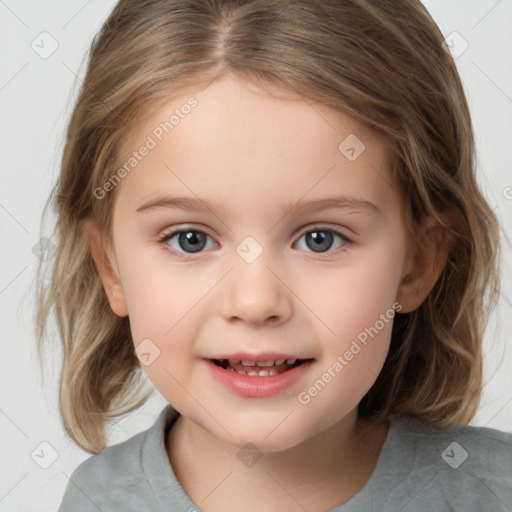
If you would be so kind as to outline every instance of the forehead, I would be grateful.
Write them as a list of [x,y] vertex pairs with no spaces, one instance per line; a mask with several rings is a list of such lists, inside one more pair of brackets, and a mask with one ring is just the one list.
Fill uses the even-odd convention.
[[274,199],[290,200],[302,198],[308,199],[338,189],[353,195],[365,193],[377,201],[386,187],[392,188],[389,167],[389,154],[384,140],[371,130],[349,117],[324,105],[312,102],[283,90],[262,88],[250,82],[228,75],[207,85],[188,86],[174,92],[137,126],[123,152],[122,159],[126,162],[132,153],[146,145],[152,147],[120,184],[125,191],[143,201],[164,189],[185,192],[189,195],[206,196],[243,204],[258,197],[268,203]]

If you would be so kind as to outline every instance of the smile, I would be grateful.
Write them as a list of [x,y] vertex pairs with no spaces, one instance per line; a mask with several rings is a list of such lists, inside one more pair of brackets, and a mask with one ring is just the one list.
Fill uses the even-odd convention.
[[256,361],[247,359],[217,358],[213,359],[202,359],[208,367],[211,375],[215,381],[228,391],[242,397],[249,398],[261,398],[279,395],[296,384],[300,379],[304,378],[314,364],[315,359],[268,359]]
[[265,377],[266,376],[273,376],[287,371],[303,363],[306,360],[296,359],[285,359],[262,361],[254,361],[234,359],[214,359],[213,362],[225,370],[235,372],[241,375]]

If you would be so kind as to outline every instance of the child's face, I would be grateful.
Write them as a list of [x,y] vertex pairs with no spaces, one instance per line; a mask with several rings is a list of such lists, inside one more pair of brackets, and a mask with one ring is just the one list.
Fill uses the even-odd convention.
[[[115,262],[123,288],[115,307],[117,314],[128,314],[135,347],[139,346],[143,369],[164,398],[185,416],[223,442],[241,446],[250,441],[263,450],[284,450],[318,434],[342,419],[355,418],[357,404],[373,384],[381,369],[389,349],[394,304],[400,301],[400,283],[406,271],[406,244],[400,199],[391,181],[386,144],[356,123],[326,107],[309,102],[274,98],[263,90],[229,76],[214,82],[202,92],[200,87],[185,89],[142,126],[125,159],[135,150],[141,159],[117,187],[113,219]],[[238,373],[217,367],[209,360],[223,356],[245,357],[250,360],[287,357],[313,360],[276,377],[238,377]],[[179,197],[211,204],[211,211],[162,206],[136,211],[150,201]],[[297,211],[289,207],[294,203],[318,201],[330,198],[346,198],[345,206]],[[170,133],[156,129],[192,96],[198,105],[180,110],[179,121]],[[184,234],[161,243],[159,239],[174,230],[183,228]]]

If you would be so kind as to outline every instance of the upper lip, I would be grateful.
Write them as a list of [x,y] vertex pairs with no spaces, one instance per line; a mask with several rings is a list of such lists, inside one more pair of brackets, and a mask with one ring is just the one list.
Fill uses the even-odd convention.
[[248,353],[244,352],[236,352],[238,353],[215,355],[216,356],[207,357],[207,359],[223,360],[224,359],[251,361],[257,362],[261,361],[288,360],[296,360],[311,359],[311,358],[299,356],[291,354],[280,353],[274,352],[262,352],[255,354]]

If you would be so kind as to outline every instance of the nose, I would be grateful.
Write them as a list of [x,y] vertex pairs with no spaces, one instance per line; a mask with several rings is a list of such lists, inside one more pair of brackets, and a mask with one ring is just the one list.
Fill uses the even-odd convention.
[[248,323],[259,325],[269,321],[276,324],[284,322],[289,319],[292,313],[292,293],[277,271],[270,264],[264,253],[257,260],[250,264],[243,261],[236,262],[235,267],[228,275],[224,285],[221,313],[224,318],[229,321],[242,320]]

